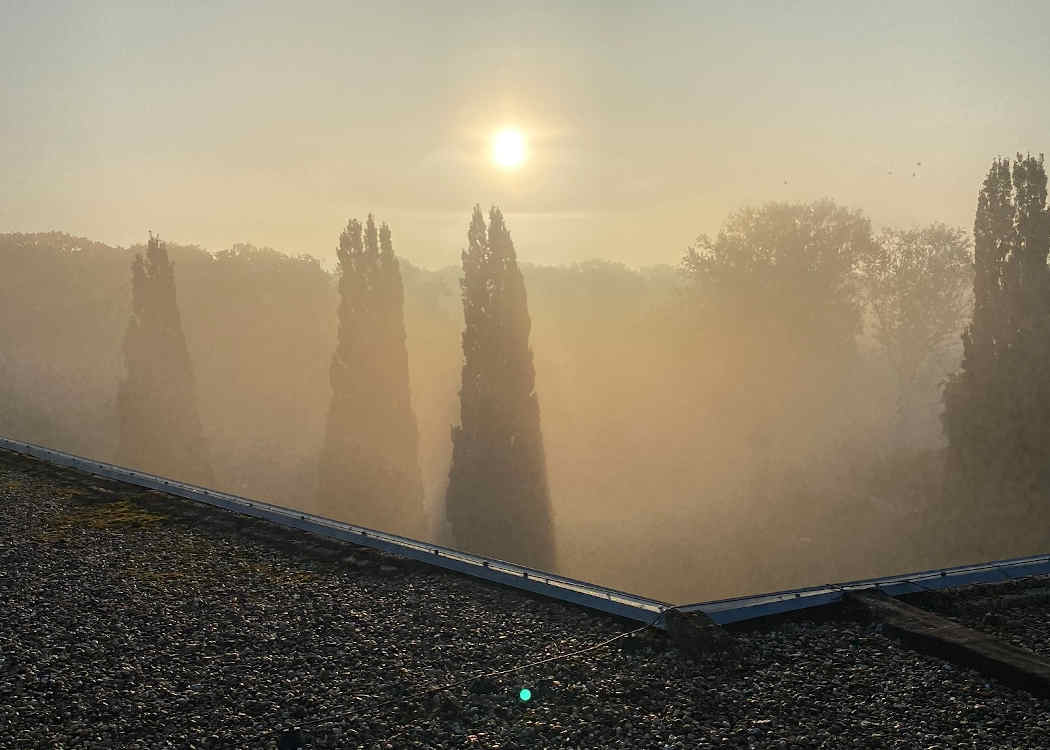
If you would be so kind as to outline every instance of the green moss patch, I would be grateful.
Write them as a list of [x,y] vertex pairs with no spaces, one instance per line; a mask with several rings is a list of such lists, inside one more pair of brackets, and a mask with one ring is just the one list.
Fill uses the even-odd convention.
[[167,521],[167,516],[149,512],[129,500],[116,501],[75,506],[68,512],[57,518],[51,526],[38,537],[42,540],[54,542],[67,540],[71,531],[75,529],[96,529],[100,530],[115,529],[140,528]]
[[105,529],[130,526],[137,527],[168,520],[166,516],[149,512],[137,505],[127,500],[122,500],[114,502],[99,504],[87,507],[82,507],[71,513],[66,517],[75,525],[98,529]]

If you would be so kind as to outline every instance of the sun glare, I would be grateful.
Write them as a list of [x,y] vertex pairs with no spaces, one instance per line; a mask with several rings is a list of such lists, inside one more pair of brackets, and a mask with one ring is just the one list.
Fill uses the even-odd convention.
[[492,142],[492,157],[495,163],[506,168],[513,168],[521,165],[525,158],[525,142],[523,134],[515,129],[504,129],[495,135]]

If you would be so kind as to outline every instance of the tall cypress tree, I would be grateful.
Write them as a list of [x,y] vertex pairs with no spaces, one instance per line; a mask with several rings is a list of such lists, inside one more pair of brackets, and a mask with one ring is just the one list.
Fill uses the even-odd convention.
[[119,387],[117,402],[120,431],[118,463],[205,486],[213,481],[197,407],[194,377],[177,304],[173,263],[169,260],[165,244],[151,233],[144,257],[137,253],[132,263],[132,312],[124,339],[126,374]]
[[389,407],[389,429],[387,435],[387,454],[390,458],[392,496],[403,500],[406,517],[410,514],[411,526],[405,529],[421,536],[426,533],[423,508],[423,485],[420,467],[418,427],[411,400],[410,376],[404,317],[404,292],[399,263],[393,249],[390,228],[385,222],[379,229],[379,286],[384,307],[382,314],[384,356],[382,361],[387,366],[382,378]]
[[393,250],[389,228],[385,224],[378,230],[370,214],[363,229],[360,222],[352,219],[341,236],[338,250],[340,303],[338,343],[331,364],[332,397],[319,472],[318,500],[323,513],[360,525],[415,536],[425,533],[422,503],[422,485],[418,454],[418,431],[411,403],[403,305],[403,288],[398,262]]
[[1012,185],[1009,160],[995,158],[980,192],[974,226],[975,273],[974,278],[974,312],[972,324],[964,336],[965,351],[964,371],[984,374],[1008,341],[1010,325],[1004,294],[1012,275],[1007,264],[1012,257],[1013,227]]
[[1050,280],[1047,267],[1050,233],[1047,206],[1047,181],[1043,157],[1017,156],[1012,169],[1007,159],[995,159],[980,191],[974,227],[975,246],[974,317],[964,336],[963,367],[946,383],[944,423],[950,446],[951,472],[956,479],[956,489],[978,502],[1027,503],[1050,492]]
[[1047,207],[1047,178],[1042,155],[1037,159],[1029,155],[1023,158],[1018,154],[1013,171],[1014,199],[1014,249],[1016,274],[1015,311],[1017,340],[1009,362],[1014,390],[1013,408],[1018,417],[1016,440],[1016,470],[1030,491],[1050,494],[1050,302],[1047,261],[1050,250],[1050,224]]
[[492,207],[487,229],[480,208],[476,205],[468,232],[468,246],[462,255],[464,275],[461,281],[465,323],[462,339],[464,354],[461,392],[461,424],[452,428],[453,453],[446,499],[448,517],[458,544],[467,550],[549,570],[555,565],[551,509],[532,354],[528,341],[531,326],[523,277],[517,264],[514,246],[499,208]]

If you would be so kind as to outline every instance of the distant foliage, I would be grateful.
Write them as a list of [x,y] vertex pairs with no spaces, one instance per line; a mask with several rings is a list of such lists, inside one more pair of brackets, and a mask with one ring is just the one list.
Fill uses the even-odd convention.
[[682,264],[708,306],[708,312],[723,315],[725,324],[759,330],[773,349],[783,356],[822,354],[835,357],[851,349],[861,326],[861,307],[854,273],[861,257],[870,252],[872,243],[870,221],[860,212],[841,207],[827,199],[808,204],[771,203],[759,208],[746,208],[732,215],[715,239],[702,235],[687,252]]
[[727,418],[767,453],[782,437],[798,444],[797,431],[812,423],[812,411],[843,395],[855,376],[857,337],[862,328],[863,303],[856,272],[861,258],[872,252],[871,224],[863,214],[824,200],[808,204],[771,203],[732,214],[715,239],[702,235],[683,258],[683,269],[692,286],[698,324],[711,333],[704,345],[711,366],[724,369],[726,380],[723,402],[735,416]]
[[340,296],[338,341],[331,363],[332,396],[319,472],[318,505],[328,515],[365,526],[419,537],[425,533],[417,424],[411,402],[404,316],[404,294],[398,261],[393,251],[389,227],[384,224],[378,231],[371,214],[363,231],[360,222],[352,219],[340,238],[338,253],[340,270],[339,285]]
[[515,250],[500,210],[492,207],[487,228],[479,206],[475,207],[468,233],[468,247],[462,254],[463,268],[462,289],[465,326],[462,338],[464,357],[460,395],[460,425],[452,428],[453,453],[447,492],[447,513],[457,544],[468,550],[548,570],[555,566],[551,508],[532,353],[528,342],[531,326],[523,277],[518,267]]
[[1018,156],[1012,165],[1005,159],[995,159],[979,193],[974,229],[975,267],[973,320],[964,335],[964,357],[961,369],[946,384],[944,425],[950,443],[953,475],[957,477],[956,492],[1004,511],[1024,514],[1043,509],[1050,487],[1050,301],[1047,258],[1050,247],[1050,225],[1047,208],[1047,179],[1043,157]]
[[33,234],[0,234],[0,378],[0,434],[60,448],[75,453],[113,459],[118,439],[113,383],[122,375],[121,338],[127,323],[128,271],[129,253],[87,239],[56,232]]
[[716,555],[703,546],[687,554],[707,557],[706,567],[713,570],[749,569],[754,580],[778,580],[790,586],[785,564],[813,566],[810,575],[821,575],[818,560],[854,554],[830,552],[837,539],[847,539],[858,551],[860,531],[888,517],[872,487],[877,457],[884,450],[889,394],[872,357],[859,346],[866,306],[860,274],[862,263],[875,249],[869,220],[861,212],[824,200],[809,203],[770,203],[732,213],[715,239],[703,235],[685,255],[682,267],[691,287],[689,300],[695,340],[688,346],[704,358],[692,365],[695,385],[668,395],[703,428],[694,440],[693,461],[703,464],[708,476],[722,476],[707,492],[683,489],[697,499],[696,525],[719,529],[719,535],[740,541]]
[[898,438],[904,421],[913,410],[918,381],[928,365],[938,361],[953,338],[958,335],[971,301],[969,290],[973,282],[973,267],[970,243],[964,230],[933,223],[928,227],[907,230],[887,229],[881,232],[868,253],[861,258],[860,278],[871,317],[873,335],[896,377]]
[[194,377],[176,298],[174,264],[169,260],[165,244],[151,234],[145,256],[137,254],[132,263],[132,312],[124,338],[125,376],[119,386],[117,401],[120,434],[118,452],[118,463],[203,485],[213,484],[213,475],[206,451],[198,410]]
[[[913,402],[911,453],[882,464],[887,428],[894,412],[894,382],[883,351],[863,332],[829,347],[818,338],[826,323],[813,314],[827,293],[849,317],[869,303],[857,272],[827,274],[830,285],[796,277],[789,246],[770,254],[785,260],[779,269],[755,263],[761,284],[741,273],[739,287],[665,267],[636,270],[602,260],[561,267],[519,264],[525,280],[548,481],[558,532],[556,571],[673,601],[695,600],[882,573],[1024,553],[1009,535],[1032,526],[1027,516],[1005,530],[1000,547],[986,554],[970,544],[948,560],[937,537],[941,517],[924,526],[927,499],[940,494],[941,434],[935,382],[958,366],[962,342],[925,366],[922,393]],[[331,366],[337,345],[339,279],[315,259],[242,244],[216,253],[168,241],[165,247],[178,272],[178,305],[196,380],[199,411],[218,488],[311,512],[333,513],[318,505],[318,466],[332,402]],[[131,294],[128,264],[146,246],[119,249],[60,233],[0,236],[0,352],[10,376],[0,409],[0,431],[15,437],[114,462],[120,433],[113,385],[126,374],[121,347]],[[456,545],[444,508],[453,448],[448,425],[461,423],[463,266],[422,270],[400,258],[412,389],[427,507],[436,513],[433,541]],[[851,223],[857,232],[805,231],[810,237],[864,236],[855,212],[788,210],[776,232],[735,234],[746,257],[761,236],[793,238],[823,215]],[[473,506],[505,512],[509,495],[502,491],[463,511],[469,524]],[[810,242],[794,250],[819,255],[820,243]],[[494,545],[493,555],[515,556],[512,546]],[[769,214],[753,226],[771,227]],[[512,521],[500,529],[513,537]]]

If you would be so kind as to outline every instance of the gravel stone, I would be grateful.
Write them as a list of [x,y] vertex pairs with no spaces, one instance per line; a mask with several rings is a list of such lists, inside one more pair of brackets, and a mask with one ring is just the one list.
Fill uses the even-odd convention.
[[[1050,702],[991,682],[970,671],[904,649],[869,623],[849,615],[768,623],[736,631],[733,655],[686,660],[659,631],[648,631],[589,653],[421,696],[422,690],[583,648],[637,625],[351,545],[340,545],[137,488],[67,472],[0,451],[0,749],[108,748],[276,748],[281,733],[301,726],[304,747],[313,748],[994,748],[1050,748]],[[1017,637],[1050,654],[1045,601],[996,612]],[[982,628],[981,619],[990,609],[983,603],[972,615]],[[522,686],[533,691],[530,702],[518,700]]]

